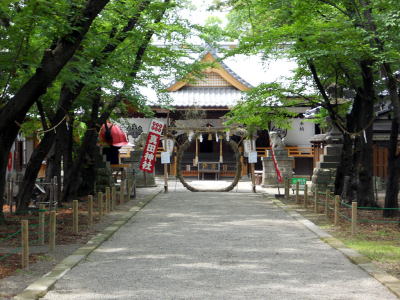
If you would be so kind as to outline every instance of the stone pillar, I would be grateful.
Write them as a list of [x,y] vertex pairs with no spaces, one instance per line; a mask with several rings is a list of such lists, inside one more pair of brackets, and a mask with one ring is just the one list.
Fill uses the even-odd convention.
[[335,125],[331,125],[331,129],[325,136],[324,140],[327,144],[324,148],[324,152],[321,156],[320,160],[317,164],[313,172],[312,179],[312,190],[314,190],[314,186],[317,184],[321,192],[327,190],[333,191],[334,187],[334,183],[336,174],[336,170],[340,162],[342,149],[342,142],[343,140],[342,135],[338,129]]
[[[131,151],[130,158],[123,159],[123,163],[128,163],[133,165],[133,169],[135,174],[134,178],[135,180],[136,187],[140,188],[141,187],[152,187],[156,186],[154,172],[153,173],[149,173],[141,171],[139,168],[140,161],[142,156],[142,150],[134,150],[136,151]],[[131,173],[128,169],[128,173],[127,176],[133,176],[133,170]]]
[[[267,157],[262,157],[263,172],[262,179],[262,187],[274,187],[278,186],[277,176],[271,154]],[[282,176],[284,178],[292,179],[293,174],[293,168],[294,158],[288,156],[288,153],[286,149],[279,150],[275,150],[275,157]],[[282,182],[279,186],[283,186]]]

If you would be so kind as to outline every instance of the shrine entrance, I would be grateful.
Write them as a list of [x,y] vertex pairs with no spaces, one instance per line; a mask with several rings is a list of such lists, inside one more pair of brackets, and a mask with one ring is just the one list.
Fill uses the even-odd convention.
[[[235,142],[230,136],[225,127],[221,128],[208,128],[185,128],[185,142],[178,148],[176,158],[176,176],[187,189],[193,192],[227,192],[232,190],[238,183],[241,177],[242,173],[241,155],[237,145],[240,143]],[[197,176],[197,180],[211,179],[216,180],[220,180],[222,176],[226,175],[230,172],[234,177],[227,187],[215,189],[209,188],[204,189],[195,187],[187,180],[185,176],[188,172],[187,168],[190,170],[194,170],[192,175]],[[184,165],[184,157],[189,148],[195,148],[195,153],[194,158],[190,165]],[[233,160],[229,162],[224,161],[224,154],[223,149],[229,149]],[[182,128],[170,128],[170,130],[182,131]],[[215,148],[218,148],[219,155],[216,155]],[[213,156],[209,156],[212,152]]]

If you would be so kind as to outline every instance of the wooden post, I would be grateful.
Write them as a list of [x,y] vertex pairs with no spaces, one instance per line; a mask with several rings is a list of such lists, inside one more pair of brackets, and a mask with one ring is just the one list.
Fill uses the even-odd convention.
[[58,180],[57,176],[54,176],[53,179],[54,184],[53,199],[52,198],[53,203],[52,205],[54,210],[58,209],[57,208],[58,201],[59,197],[59,193]]
[[98,212],[100,218],[103,214],[103,194],[102,192],[98,192],[97,202],[98,204]]
[[39,207],[38,226],[38,237],[39,243],[40,245],[44,245],[45,240],[45,206],[44,204],[40,204]]
[[285,199],[288,200],[289,200],[290,191],[289,182],[290,179],[289,178],[285,178]]
[[335,196],[334,205],[334,225],[336,226],[338,224],[339,218],[339,210],[340,200],[340,196],[338,195]]
[[357,213],[358,203],[356,202],[352,202],[352,214],[351,231],[353,236],[356,232],[357,230]]
[[305,184],[304,189],[304,208],[307,208],[308,204],[308,188],[307,184]]
[[116,188],[114,185],[111,189],[111,209],[112,211],[115,210],[116,204]]
[[299,204],[300,200],[299,202],[299,183],[297,180],[296,185],[296,204]]
[[21,237],[22,235],[21,242],[22,249],[21,258],[21,262],[22,268],[27,269],[29,269],[29,227],[28,220],[22,220],[21,223]]
[[49,237],[49,251],[53,252],[55,250],[56,238],[56,211],[52,211],[50,212]]
[[168,164],[164,164],[164,192],[167,193],[168,193]]
[[255,194],[256,192],[255,176],[255,168],[254,163],[251,163],[250,166],[251,176],[252,186],[252,190]]
[[327,218],[329,214],[329,199],[330,194],[329,190],[326,190],[325,201],[325,214]]
[[[125,203],[126,201],[126,181],[125,179],[121,181],[121,203]],[[148,183],[144,184],[147,185],[147,184]],[[146,173],[145,171],[144,173]]]
[[88,224],[90,227],[93,223],[93,195],[89,195],[88,198]]
[[78,200],[74,200],[72,201],[73,215],[73,232],[74,234],[78,234],[79,224],[79,219],[78,204]]
[[105,209],[106,213],[110,213],[111,209],[111,192],[110,187],[106,187],[106,191],[105,189],[106,194]]
[[314,213],[318,213],[318,187],[319,186],[315,185],[314,196]]
[[123,204],[123,194],[122,181],[118,192],[119,197],[118,195],[119,199],[119,204]]
[[50,179],[49,192],[49,210],[54,210],[53,203],[55,189],[54,184],[54,179],[52,178]]

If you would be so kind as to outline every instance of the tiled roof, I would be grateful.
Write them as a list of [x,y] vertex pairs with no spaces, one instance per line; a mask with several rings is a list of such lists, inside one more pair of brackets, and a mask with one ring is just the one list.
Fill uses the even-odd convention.
[[[219,64],[232,76],[240,82],[249,88],[253,88],[253,85],[252,85],[248,82],[245,80],[235,72],[226,64],[222,61],[219,61]],[[216,52],[217,51],[211,50],[213,51],[210,51],[213,56],[218,59],[220,58]]]
[[195,106],[208,107],[231,107],[235,105],[241,98],[244,94],[242,92],[233,87],[184,87],[178,91],[169,93],[170,96],[173,100],[170,106],[181,107]]

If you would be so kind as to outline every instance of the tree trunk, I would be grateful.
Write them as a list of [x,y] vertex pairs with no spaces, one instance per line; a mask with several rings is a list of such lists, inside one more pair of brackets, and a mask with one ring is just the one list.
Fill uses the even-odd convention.
[[356,176],[358,180],[357,193],[357,201],[359,206],[376,206],[376,202],[374,194],[373,183],[373,122],[375,118],[374,111],[375,94],[374,83],[374,77],[372,67],[372,61],[365,60],[360,62],[362,73],[363,83],[361,108],[357,110],[358,114],[357,125],[357,130],[359,134],[356,140],[356,148],[359,148],[354,152],[359,155],[355,160],[356,164],[355,170],[357,171]]
[[[385,203],[385,208],[398,208],[399,179],[400,163],[400,155],[397,154],[398,139],[399,129],[399,125],[395,119],[392,121],[392,125],[390,138],[388,160],[388,175],[386,188]],[[397,210],[383,210],[383,217],[391,217],[397,214]]]
[[50,131],[45,134],[43,138],[39,144],[34,150],[27,165],[26,170],[24,174],[23,180],[19,187],[19,191],[17,195],[17,212],[26,210],[31,200],[32,192],[34,188],[36,179],[41,166],[43,161],[46,157],[52,146],[55,139],[54,131]]
[[336,172],[335,183],[335,187],[334,191],[335,195],[342,195],[342,198],[348,199],[349,195],[349,182],[345,182],[345,178],[350,178],[352,174],[353,168],[353,141],[350,135],[345,133],[343,136],[343,144],[340,162],[337,168]]

